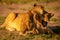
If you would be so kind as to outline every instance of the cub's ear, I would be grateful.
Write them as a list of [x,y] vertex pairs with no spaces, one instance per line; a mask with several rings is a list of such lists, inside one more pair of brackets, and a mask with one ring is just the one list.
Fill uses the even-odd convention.
[[34,7],[38,5],[36,4],[35,2]]

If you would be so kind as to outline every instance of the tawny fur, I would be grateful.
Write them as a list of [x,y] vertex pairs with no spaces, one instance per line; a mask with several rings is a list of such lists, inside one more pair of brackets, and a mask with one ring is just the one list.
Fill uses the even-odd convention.
[[44,11],[44,9],[39,5],[34,5],[34,8],[29,11],[30,12],[24,13],[20,13],[16,15],[14,12],[12,12],[6,17],[5,21],[1,26],[1,27],[5,27],[7,30],[11,31],[15,31],[15,30],[19,32],[19,34],[24,36],[25,35],[29,33],[35,34],[39,34],[41,32],[39,31],[44,32],[43,28],[44,29],[45,28],[42,23],[42,19],[43,20],[47,22],[48,20],[47,16],[48,18],[47,13],[45,16]]

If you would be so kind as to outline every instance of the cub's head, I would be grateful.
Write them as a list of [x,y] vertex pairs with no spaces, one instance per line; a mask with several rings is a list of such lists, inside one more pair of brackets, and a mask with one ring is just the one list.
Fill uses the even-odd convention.
[[44,21],[49,22],[47,21],[51,20],[49,19],[55,15],[51,13],[48,13],[48,12],[44,10],[43,12],[44,12],[42,15],[44,19]]
[[34,4],[34,8],[30,11],[34,14],[43,14],[43,8],[44,10],[43,6],[36,4]]
[[46,26],[48,22],[53,15],[53,14],[46,11],[45,11],[43,6],[42,5],[34,4],[34,7],[31,11],[31,13],[35,14],[36,16],[35,15],[36,19],[37,20],[41,22],[42,20],[42,24],[45,26]]
[[50,13],[43,9],[45,8],[41,5],[35,4],[34,3],[34,7],[33,12],[38,14],[41,15],[41,18],[42,16],[44,21],[49,21],[50,19],[54,14]]
[[44,10],[43,12],[44,12],[42,16],[43,16],[43,21],[42,22],[43,26],[47,26],[47,24],[50,19],[50,18],[54,16],[54,14],[50,13],[48,13],[48,12]]

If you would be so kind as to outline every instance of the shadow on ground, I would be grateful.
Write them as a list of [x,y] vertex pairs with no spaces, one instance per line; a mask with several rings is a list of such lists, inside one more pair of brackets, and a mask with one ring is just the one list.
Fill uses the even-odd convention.
[[54,26],[50,27],[52,26],[48,26],[53,32],[57,34],[60,33],[60,26]]

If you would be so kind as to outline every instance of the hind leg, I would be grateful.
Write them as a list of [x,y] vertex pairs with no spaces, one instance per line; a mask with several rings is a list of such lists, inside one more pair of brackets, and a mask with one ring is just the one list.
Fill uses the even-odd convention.
[[9,14],[6,18],[4,22],[1,26],[2,27],[4,27],[14,20],[16,15],[14,15],[16,14],[12,12],[10,13]]

